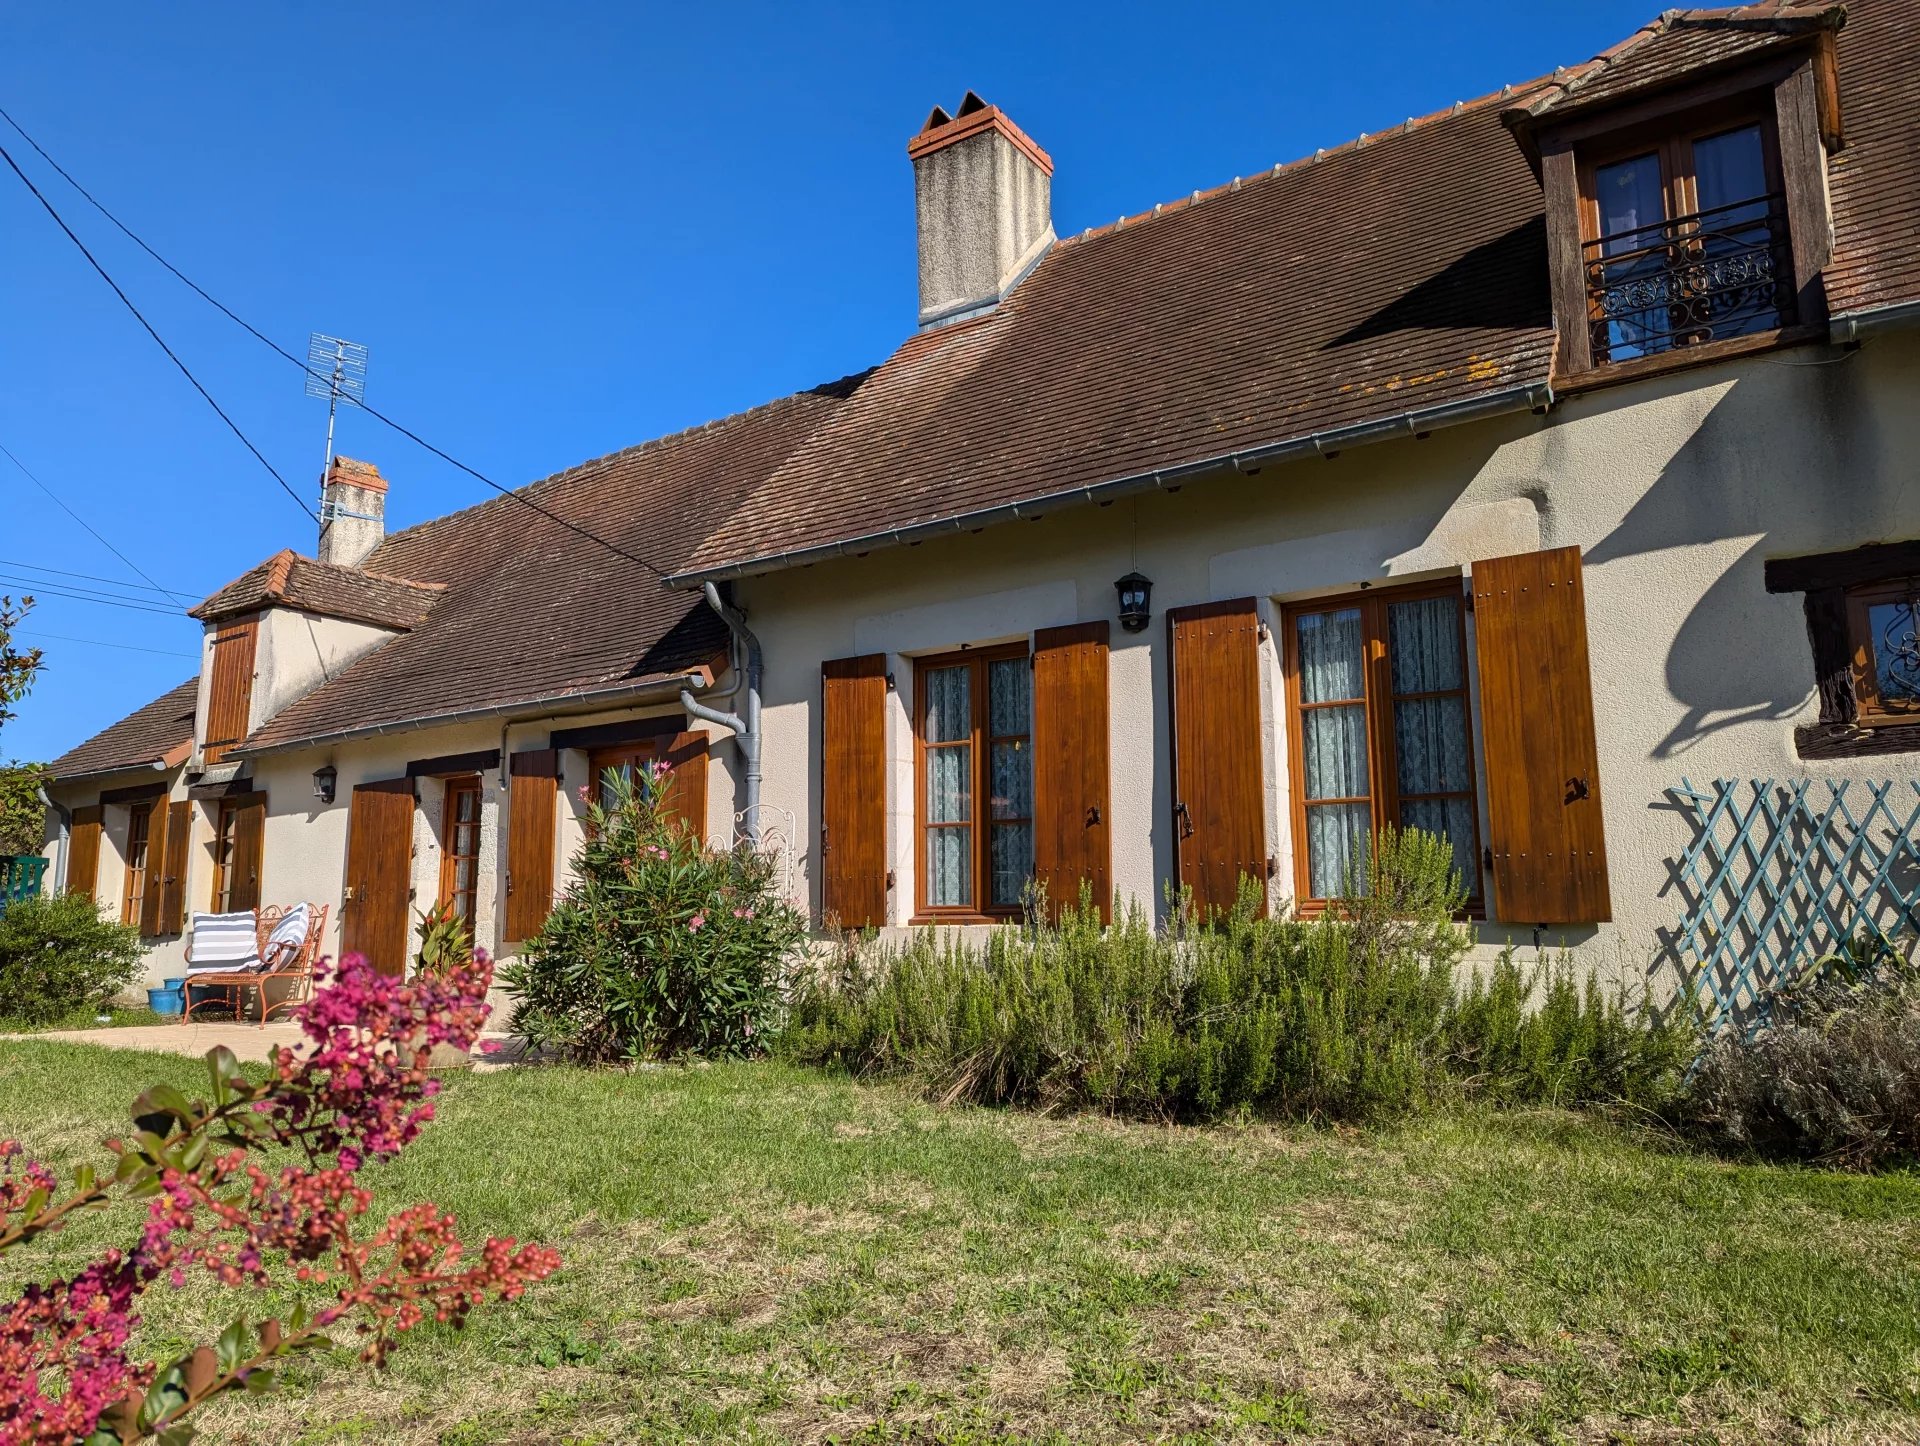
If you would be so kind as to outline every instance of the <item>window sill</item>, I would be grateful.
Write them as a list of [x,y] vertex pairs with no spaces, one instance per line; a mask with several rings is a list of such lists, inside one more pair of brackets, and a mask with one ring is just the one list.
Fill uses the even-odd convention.
[[1573,394],[1812,342],[1825,336],[1824,327],[1798,325],[1770,331],[1672,350],[1617,363],[1605,363],[1578,372],[1556,375],[1551,383],[1556,394]]
[[1796,752],[1802,760],[1832,760],[1904,753],[1920,753],[1920,725],[1913,721],[1902,721],[1890,725],[1834,723],[1802,726],[1795,729]]
[[922,912],[909,917],[907,927],[946,926],[1006,926],[1021,923],[1020,913],[985,914],[963,912],[957,913],[928,913]]

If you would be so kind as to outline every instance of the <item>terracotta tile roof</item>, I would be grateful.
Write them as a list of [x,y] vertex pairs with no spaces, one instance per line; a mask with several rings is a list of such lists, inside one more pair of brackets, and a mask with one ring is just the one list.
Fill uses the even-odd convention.
[[303,557],[288,549],[274,555],[222,588],[188,612],[190,616],[207,620],[279,606],[403,631],[422,622],[445,590],[442,584],[422,583],[363,569],[342,567]]
[[[1194,471],[1248,449],[1304,445],[1342,427],[1391,426],[1405,413],[1484,400],[1548,382],[1553,357],[1541,190],[1501,113],[1626,75],[1644,46],[1640,83],[1699,36],[1726,47],[1726,20],[1794,26],[1827,24],[1832,7],[1777,3],[1667,18],[1585,65],[1437,113],[1058,242],[1011,297],[986,317],[912,335],[853,398],[699,547],[674,583],[788,566],[795,556],[862,550],[1020,509],[1023,516],[1083,500],[1087,491],[1168,470]],[[1920,297],[1920,249],[1914,234],[1920,159],[1920,5],[1911,0],[1856,0],[1836,41],[1847,145],[1831,164],[1839,244],[1827,278],[1833,314]]]
[[168,767],[185,760],[191,750],[199,679],[196,675],[52,761],[49,767],[56,780],[165,763]]
[[[444,585],[444,595],[422,624],[355,662],[333,681],[287,707],[247,740],[242,750],[291,746],[310,739],[669,677],[723,658],[729,640],[724,626],[701,601],[662,588],[656,575],[509,498],[500,498],[393,535],[367,560],[368,568]],[[521,495],[663,569],[679,566],[697,542],[860,385],[856,376],[572,468],[523,489]]]

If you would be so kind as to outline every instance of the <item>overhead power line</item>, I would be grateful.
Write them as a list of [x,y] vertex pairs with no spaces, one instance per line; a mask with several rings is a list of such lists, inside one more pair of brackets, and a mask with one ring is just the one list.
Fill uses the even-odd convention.
[[4,147],[0,145],[0,156],[13,171],[155,342],[226,425],[256,458],[305,515],[317,522],[317,516],[246,434],[211,395],[76,234]]
[[65,588],[38,580],[0,574],[0,586],[15,589],[38,598],[53,597],[119,607],[124,609],[172,617],[183,617],[183,611],[178,607],[95,592],[91,590]]
[[189,596],[161,587],[136,563],[93,527],[63,499],[20,461],[4,444],[0,444],[0,454],[4,454],[13,465],[104,547],[157,590],[184,602],[193,601]]
[[[280,345],[205,290],[141,238],[63,168],[3,107],[0,116],[27,144],[87,202],[138,247],[193,292],[265,346],[310,376],[326,381],[327,375],[309,366],[307,362]],[[537,503],[519,491],[500,484],[361,400],[355,404],[370,416],[463,473],[580,536],[649,571],[661,579],[669,575],[667,570]]]
[[178,650],[158,649],[39,631],[18,629],[13,636],[32,637],[124,651],[131,651],[169,657],[198,658],[199,654]]
[[48,568],[37,564],[0,558],[0,566],[20,571],[45,573],[64,578],[70,578],[102,583],[136,592],[152,592],[171,597],[184,596],[154,584],[137,584],[100,576]]

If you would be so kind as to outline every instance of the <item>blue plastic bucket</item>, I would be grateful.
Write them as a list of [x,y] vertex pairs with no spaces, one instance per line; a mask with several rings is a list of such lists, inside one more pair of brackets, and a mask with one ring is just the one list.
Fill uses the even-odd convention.
[[162,1017],[177,1016],[183,1013],[185,1005],[183,988],[169,988],[163,987],[147,989],[148,1006],[153,1013]]
[[184,990],[187,978],[183,977],[163,978],[162,987],[167,990]]

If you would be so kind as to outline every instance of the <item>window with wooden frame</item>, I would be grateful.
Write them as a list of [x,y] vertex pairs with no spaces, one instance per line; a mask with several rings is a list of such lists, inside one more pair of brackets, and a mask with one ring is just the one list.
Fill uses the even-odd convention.
[[659,757],[666,739],[648,738],[640,741],[597,749],[589,754],[590,772],[593,794],[603,808],[611,807],[613,800],[614,778],[623,779],[637,791],[643,790],[650,778],[651,764]]
[[1296,900],[1309,913],[1340,894],[1369,856],[1373,834],[1387,825],[1420,829],[1449,839],[1472,911],[1481,904],[1477,801],[1467,682],[1462,584],[1450,581],[1316,599],[1282,608],[1294,842]]
[[1538,156],[1547,212],[1548,260],[1557,333],[1556,376],[1568,386],[1619,379],[1809,339],[1827,316],[1820,275],[1830,259],[1832,229],[1826,182],[1826,153],[1840,144],[1839,111],[1827,41],[1816,37],[1763,62],[1702,77],[1692,84],[1625,93],[1584,111],[1576,101],[1512,121],[1525,147]]
[[1675,129],[1644,133],[1581,154],[1582,260],[1586,281],[1590,360],[1597,366],[1778,330],[1795,322],[1792,254],[1773,119],[1758,108],[1723,110]]
[[1796,749],[1803,759],[1831,758],[1920,751],[1920,687],[1920,540],[1871,544],[1845,551],[1771,559],[1765,563],[1765,586],[1770,593],[1801,593],[1810,648],[1819,721],[1795,728]]
[[455,915],[466,924],[471,938],[475,923],[481,823],[481,779],[475,774],[446,779],[441,827],[442,846],[438,901],[442,907],[451,906]]
[[146,891],[149,883],[151,803],[137,802],[129,806],[129,820],[125,853],[122,907],[122,923],[138,927],[141,923]]
[[[612,779],[621,776],[636,789],[658,787],[660,809],[704,842],[706,836],[708,740],[704,733],[663,731],[629,742],[601,747],[588,753],[594,794],[604,808],[612,802]],[[668,771],[655,783],[654,770],[664,763]]]
[[918,918],[948,921],[1017,917],[1034,867],[1031,663],[1025,643],[919,659],[915,665],[915,722]]
[[215,913],[236,912],[259,907],[266,796],[262,793],[253,792],[220,798],[215,818],[209,907]]
[[1847,627],[1852,659],[1858,724],[1867,727],[1920,724],[1920,577],[1908,577],[1854,587],[1847,592]]

